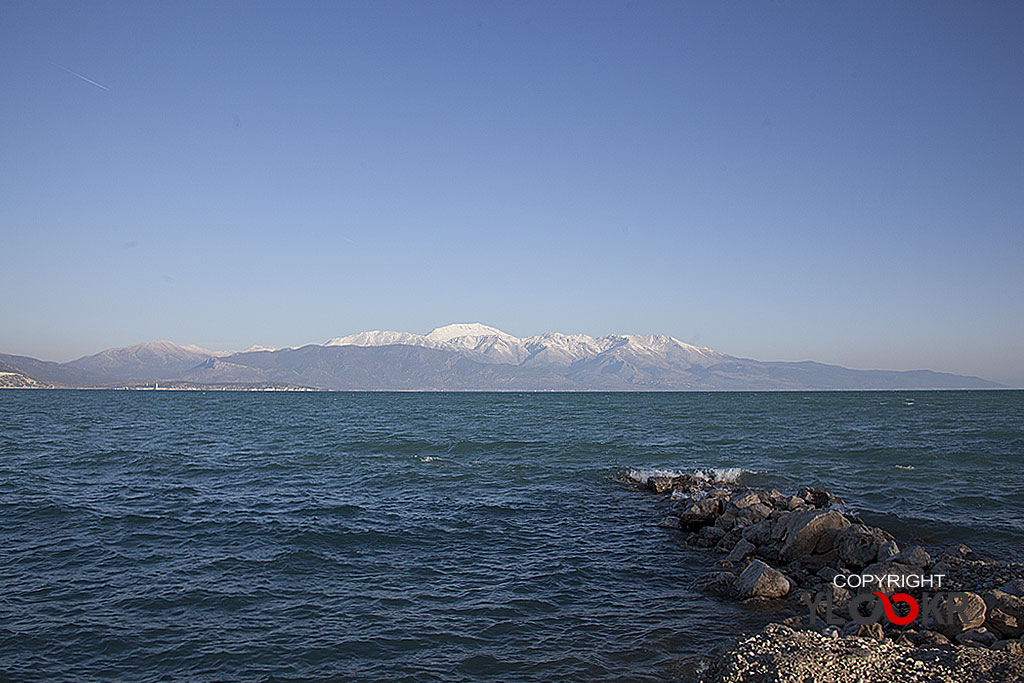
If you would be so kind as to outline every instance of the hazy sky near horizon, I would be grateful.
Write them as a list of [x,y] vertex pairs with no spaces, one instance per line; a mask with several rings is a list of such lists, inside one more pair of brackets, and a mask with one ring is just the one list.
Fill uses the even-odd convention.
[[730,354],[769,360],[813,359],[861,368],[924,368],[974,374],[1024,387],[1024,3],[581,2],[66,3],[0,2],[0,237],[5,258],[0,273],[0,351],[60,360],[155,338],[219,348],[308,343],[367,329],[426,330],[452,321],[481,321],[520,336],[548,331],[665,333]]

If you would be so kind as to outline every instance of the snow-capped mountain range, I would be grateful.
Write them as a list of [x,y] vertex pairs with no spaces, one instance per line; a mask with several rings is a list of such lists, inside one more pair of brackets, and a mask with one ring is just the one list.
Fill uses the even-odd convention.
[[259,385],[290,386],[335,390],[420,390],[617,391],[905,389],[918,388],[994,388],[1000,385],[982,379],[925,370],[904,371],[854,370],[812,362],[766,362],[733,357],[668,336],[624,334],[598,337],[554,332],[520,338],[481,323],[457,323],[436,328],[425,334],[377,330],[333,338],[325,343],[285,348],[254,346],[242,351],[211,351],[197,346],[158,341],[107,350],[66,363],[47,362],[28,357],[0,354],[0,361],[38,384],[79,387],[128,386],[159,382],[166,385],[226,387]]
[[728,357],[707,348],[694,346],[665,335],[610,335],[597,338],[581,334],[547,333],[540,335],[519,338],[492,327],[478,323],[456,323],[433,329],[425,335],[404,332],[378,331],[363,332],[329,340],[326,346],[351,346],[374,347],[397,345],[419,346],[454,351],[483,362],[528,366],[568,366],[576,362],[610,352],[619,355],[654,358],[660,355],[686,360],[693,364],[707,365]]

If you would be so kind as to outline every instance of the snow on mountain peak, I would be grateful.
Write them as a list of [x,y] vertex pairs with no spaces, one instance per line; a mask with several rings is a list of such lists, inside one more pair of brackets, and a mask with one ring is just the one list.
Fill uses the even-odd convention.
[[494,336],[503,338],[507,340],[514,340],[518,338],[495,328],[479,323],[455,323],[436,328],[427,333],[426,338],[432,341],[443,343],[461,337],[483,337]]
[[403,332],[374,330],[331,339],[326,346],[379,346],[404,345],[456,350],[482,362],[518,365],[539,365],[550,364],[566,366],[578,361],[594,358],[606,352],[631,357],[651,357],[669,354],[677,359],[686,358],[692,363],[708,364],[724,357],[712,350],[687,344],[667,335],[610,335],[597,338],[582,334],[545,333],[541,335],[519,338],[492,327],[479,323],[454,323],[433,329],[425,335]]
[[679,340],[671,336],[658,334],[648,335],[625,334],[616,336],[620,339],[625,340],[626,345],[634,349],[650,353],[663,353],[669,351],[682,351],[697,359],[708,359],[722,357],[722,354],[705,347],[698,347]]
[[374,330],[352,334],[346,336],[333,338],[327,342],[325,346],[377,346],[400,345],[433,346],[437,344],[422,335],[410,333],[385,330]]
[[272,352],[277,350],[277,348],[271,346],[256,344],[254,344],[240,352],[243,353],[268,352]]

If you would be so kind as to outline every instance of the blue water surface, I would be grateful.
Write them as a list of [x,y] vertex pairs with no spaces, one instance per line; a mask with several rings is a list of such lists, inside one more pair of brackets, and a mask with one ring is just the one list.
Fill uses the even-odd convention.
[[1024,557],[1024,392],[883,392],[646,394],[474,394],[2,391],[0,403],[0,678],[15,680],[114,680],[661,681],[692,677],[705,654],[734,635],[761,626],[771,615],[704,595],[691,586],[716,558],[682,544],[679,534],[656,527],[665,502],[616,481],[629,469],[742,470],[742,481],[792,492],[804,483],[831,487],[871,522],[933,547],[963,541],[988,554]]

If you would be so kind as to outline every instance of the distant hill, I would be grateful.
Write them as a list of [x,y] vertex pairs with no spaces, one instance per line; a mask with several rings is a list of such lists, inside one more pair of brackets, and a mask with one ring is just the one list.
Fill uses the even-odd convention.
[[39,388],[43,386],[39,382],[6,363],[0,362],[0,388]]
[[154,341],[121,348],[109,349],[93,355],[77,359],[63,365],[91,376],[105,378],[118,382],[150,382],[160,380],[170,380],[180,377],[208,359],[215,357],[215,353],[198,347],[190,346],[183,347],[168,341]]
[[0,361],[41,383],[61,385],[71,387],[87,387],[104,385],[109,381],[104,377],[80,370],[69,363],[60,363],[39,360],[30,357],[6,354],[0,354]]
[[0,353],[0,361],[35,381],[65,386],[90,387],[147,384],[159,382],[208,386],[231,385],[294,386],[336,390],[463,391],[467,390],[524,391],[638,391],[931,389],[1000,388],[1000,384],[979,378],[925,370],[900,371],[856,370],[814,362],[769,362],[733,357],[662,335],[610,335],[602,337],[557,333],[519,338],[479,323],[460,323],[437,328],[425,335],[390,331],[372,331],[334,338],[325,344],[283,349],[255,347],[239,352],[216,352],[161,340],[108,350],[66,363],[55,363]]

